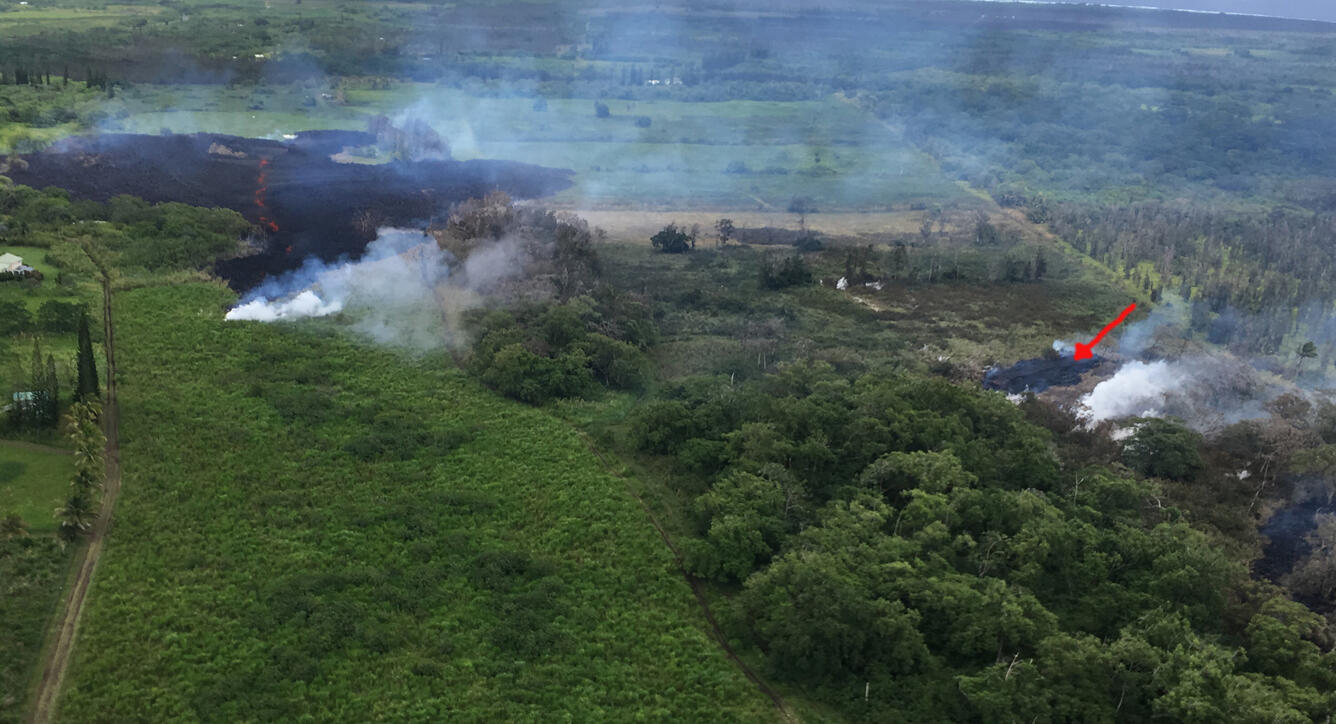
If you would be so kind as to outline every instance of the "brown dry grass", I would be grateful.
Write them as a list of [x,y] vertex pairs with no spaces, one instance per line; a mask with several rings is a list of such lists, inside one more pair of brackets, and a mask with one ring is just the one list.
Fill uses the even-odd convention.
[[[573,209],[572,212],[587,220],[591,225],[604,229],[610,241],[649,244],[649,237],[670,223],[688,227],[698,223],[702,239],[708,242],[713,239],[715,221],[724,217],[732,219],[738,228],[774,227],[795,230],[799,228],[798,214],[781,212],[729,211],[634,211]],[[808,227],[823,234],[834,236],[873,236],[917,233],[926,211],[903,211],[899,212],[837,212],[810,214],[807,218]]]

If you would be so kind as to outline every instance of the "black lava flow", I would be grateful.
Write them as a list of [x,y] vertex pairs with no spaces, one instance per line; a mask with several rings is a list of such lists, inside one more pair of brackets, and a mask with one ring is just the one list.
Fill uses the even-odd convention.
[[1043,357],[1021,361],[1010,367],[1005,368],[995,367],[988,370],[984,378],[983,384],[986,389],[1005,391],[1010,394],[1020,394],[1027,391],[1038,393],[1052,387],[1072,386],[1080,383],[1082,376],[1100,365],[1104,360],[1097,355],[1089,359],[1077,361],[1071,356],[1052,358]]
[[[1325,496],[1310,496],[1276,511],[1258,531],[1267,539],[1261,556],[1252,565],[1253,576],[1279,583],[1289,573],[1300,560],[1311,552],[1311,547],[1305,538],[1318,527],[1318,515],[1336,513],[1336,506]],[[1331,603],[1314,597],[1295,596],[1299,600],[1322,614],[1333,610]]]
[[364,132],[314,131],[297,134],[294,140],[278,141],[212,134],[145,135],[111,134],[67,139],[42,152],[23,156],[25,164],[12,164],[8,175],[14,182],[37,188],[52,186],[68,189],[72,197],[100,201],[125,193],[153,202],[181,202],[197,206],[231,208],[250,220],[265,240],[259,253],[217,263],[216,270],[235,290],[246,290],[268,276],[298,267],[308,255],[328,261],[344,256],[356,258],[375,237],[377,226],[408,226],[437,220],[454,203],[499,189],[519,199],[549,195],[570,186],[572,171],[506,161],[395,161],[383,164],[338,163],[329,157],[345,148],[373,145],[376,137]]

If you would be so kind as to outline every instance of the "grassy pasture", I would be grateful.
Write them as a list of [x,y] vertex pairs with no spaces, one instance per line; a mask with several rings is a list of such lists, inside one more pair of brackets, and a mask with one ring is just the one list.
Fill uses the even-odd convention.
[[73,464],[68,452],[40,449],[17,443],[0,441],[0,514],[14,513],[23,518],[32,533],[52,533],[56,529],[53,511],[63,503],[69,492],[69,483],[73,476]]
[[[41,648],[43,632],[57,604],[68,567],[71,549],[59,546],[54,535],[36,534],[22,541],[0,542],[0,582],[4,582],[0,599],[0,651],[5,653],[0,659],[0,724],[14,724],[23,720],[26,703],[31,694],[32,678]],[[4,448],[0,448],[0,458],[4,453]]]
[[[1001,249],[960,249],[961,267],[970,280],[924,283],[925,269],[934,264],[944,271],[954,266],[955,247],[914,247],[907,258],[916,273],[892,279],[886,269],[891,251],[883,244],[873,244],[875,260],[886,280],[883,290],[857,286],[841,291],[832,286],[844,274],[847,249],[841,246],[803,256],[820,284],[777,291],[759,290],[756,279],[759,259],[793,254],[792,247],[736,246],[714,251],[708,215],[701,215],[703,241],[691,255],[667,255],[654,252],[638,236],[633,243],[611,243],[600,249],[608,273],[618,286],[647,293],[668,310],[660,324],[665,339],[653,354],[662,379],[698,374],[756,373],[760,353],[773,361],[816,352],[833,363],[875,366],[929,364],[942,355],[965,365],[1006,364],[1041,354],[1053,341],[1089,329],[1092,335],[1106,320],[1134,298],[1109,272],[1053,242],[1030,242],[1012,253]],[[1009,253],[1029,256],[1042,249],[1048,266],[1047,276],[1039,282],[996,282],[978,278],[986,266],[997,264]],[[782,332],[762,329],[768,320]],[[825,214],[809,216],[809,223],[817,223]],[[677,213],[678,224],[692,219]]]
[[162,12],[163,8],[146,5],[108,5],[101,8],[17,7],[0,14],[0,37],[16,38],[51,31],[56,24],[62,31],[78,32],[113,26],[123,23],[127,18],[150,17]]

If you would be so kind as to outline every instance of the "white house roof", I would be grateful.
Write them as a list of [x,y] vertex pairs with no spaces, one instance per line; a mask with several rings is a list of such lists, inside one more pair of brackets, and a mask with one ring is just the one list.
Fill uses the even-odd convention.
[[0,254],[0,269],[5,269],[22,264],[22,258],[9,253]]

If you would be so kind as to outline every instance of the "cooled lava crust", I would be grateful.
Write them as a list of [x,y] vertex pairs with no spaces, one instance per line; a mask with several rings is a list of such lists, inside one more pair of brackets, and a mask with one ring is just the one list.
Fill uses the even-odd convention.
[[260,254],[219,262],[216,271],[238,290],[250,289],[264,277],[297,267],[310,254],[327,261],[343,256],[357,257],[374,237],[376,227],[420,224],[443,216],[452,204],[499,188],[515,198],[537,198],[570,187],[572,171],[506,161],[396,161],[377,165],[334,162],[329,156],[347,147],[373,146],[376,137],[364,132],[314,131],[297,134],[295,140],[277,141],[215,134],[155,135],[111,134],[66,139],[39,153],[22,156],[24,164],[12,164],[7,174],[14,182],[37,188],[52,186],[68,189],[74,198],[102,201],[123,193],[154,202],[181,202],[197,206],[230,208],[239,212],[258,228],[266,239]]
[[983,384],[986,389],[999,390],[1018,395],[1027,391],[1038,393],[1052,387],[1063,387],[1079,384],[1083,375],[1099,366],[1104,360],[1097,355],[1089,359],[1077,361],[1069,355],[1056,358],[1039,358],[1024,360],[1008,368],[993,368],[986,373]]

